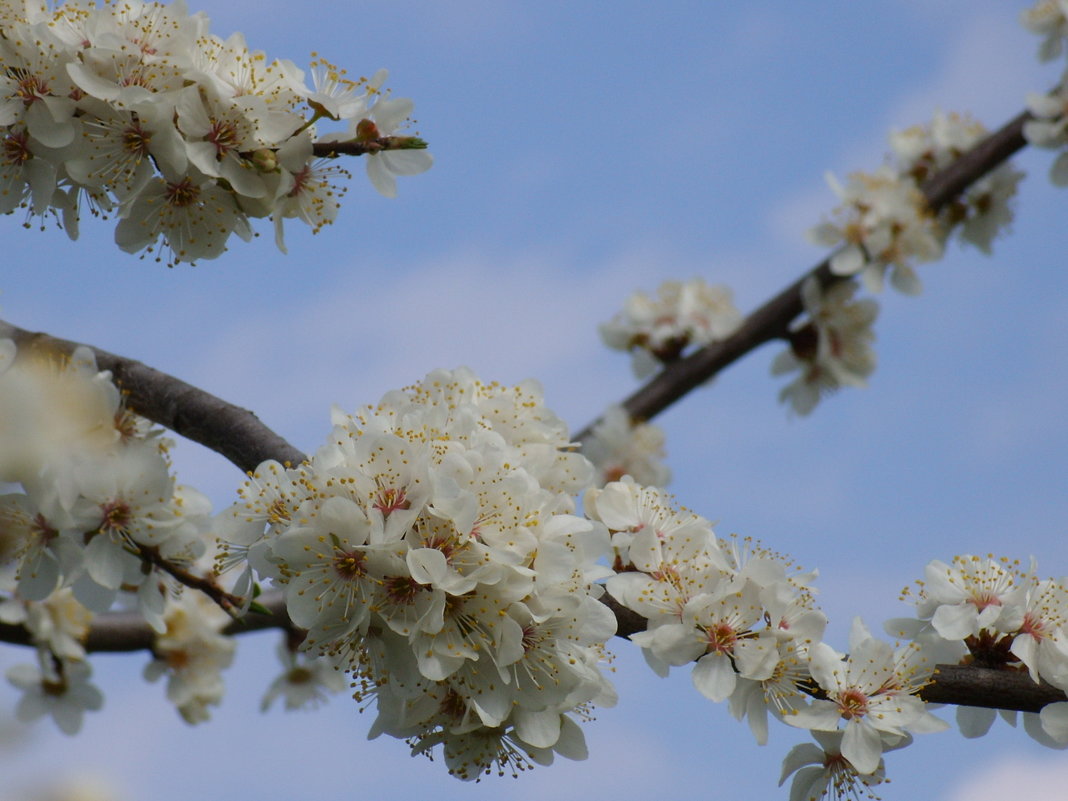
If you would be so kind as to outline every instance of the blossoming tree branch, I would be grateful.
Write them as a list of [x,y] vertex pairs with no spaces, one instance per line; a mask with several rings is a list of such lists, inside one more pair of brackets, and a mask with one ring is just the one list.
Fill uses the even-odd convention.
[[[748,316],[734,308],[729,290],[699,281],[665,283],[654,297],[639,292],[600,331],[607,345],[629,352],[643,387],[575,435],[549,410],[535,381],[507,387],[464,370],[440,370],[351,412],[334,408],[329,439],[306,456],[249,413],[143,363],[0,322],[0,479],[12,490],[0,497],[0,639],[25,648],[32,660],[8,670],[23,721],[48,716],[69,735],[104,701],[92,681],[91,652],[148,651],[147,677],[167,679],[167,697],[189,724],[208,720],[241,632],[280,629],[282,670],[263,700],[295,709],[341,690],[377,713],[370,734],[403,738],[415,754],[441,753],[449,773],[465,780],[587,754],[580,722],[616,697],[603,668],[612,636],[629,637],[659,675],[686,666],[697,693],[728,708],[763,744],[772,719],[813,733],[784,759],[791,800],[857,794],[884,781],[883,754],[948,726],[926,704],[956,703],[959,728],[973,737],[1018,710],[1031,737],[1050,746],[1068,745],[1068,586],[1012,559],[966,555],[928,564],[914,594],[915,617],[886,622],[887,642],[857,619],[844,652],[823,641],[827,619],[814,600],[816,574],[757,542],[717,536],[711,523],[664,492],[663,437],[648,421],[729,365],[769,341],[786,342],[771,371],[792,376],[780,398],[802,416],[840,387],[863,385],[874,368],[873,325],[883,284],[912,295],[921,289],[917,266],[938,259],[952,236],[985,252],[1012,218],[1011,199],[1022,176],[1007,160],[1026,144],[1059,149],[1068,144],[1067,89],[1029,97],[1027,110],[992,134],[966,115],[946,114],[891,136],[892,157],[878,170],[831,181],[841,205],[811,233],[831,255]],[[69,2],[52,10],[31,0],[0,2],[0,124],[3,128],[1,211],[54,223],[76,238],[82,214],[115,218],[118,247],[171,265],[218,257],[259,218],[270,218],[281,250],[287,218],[320,230],[335,221],[348,176],[341,159],[363,157],[372,186],[394,197],[398,178],[432,166],[424,140],[408,130],[412,102],[389,95],[384,71],[356,80],[319,58],[308,72],[248,49],[240,34],[222,40],[182,4]],[[232,506],[214,514],[205,496],[172,475],[165,428],[222,454],[248,475]],[[1024,12],[1023,23],[1042,36],[1041,57],[1060,58],[1068,32],[1068,4],[1047,0]],[[1068,184],[1068,153],[1060,153],[1050,175]]]

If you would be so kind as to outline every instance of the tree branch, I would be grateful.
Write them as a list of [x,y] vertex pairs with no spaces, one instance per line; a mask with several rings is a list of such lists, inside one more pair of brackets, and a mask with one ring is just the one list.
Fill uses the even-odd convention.
[[1048,704],[1068,700],[1065,693],[1045,682],[1035,683],[1026,671],[1000,670],[969,665],[938,665],[933,682],[918,693],[926,702],[1001,709],[1011,709],[1028,712],[1038,712]]
[[[87,345],[94,352],[99,369],[111,371],[115,383],[123,393],[128,407],[138,414],[224,456],[243,471],[250,472],[267,459],[297,464],[304,460],[304,455],[260,421],[254,413],[226,402],[200,389],[136,361]],[[0,320],[0,338],[12,338],[20,351],[69,354],[79,347],[78,343],[23,329]]]
[[[933,682],[919,694],[927,702],[1037,712],[1047,704],[1068,700],[1065,693],[1046,683],[1036,684],[1025,671],[1003,670],[961,665],[938,665]],[[135,613],[110,613],[97,619],[91,629],[85,644],[87,651],[128,652],[152,649],[156,633]],[[287,630],[293,627],[285,611],[284,599],[281,591],[271,591],[256,600],[271,613],[264,615],[251,612],[243,619],[231,622],[223,631],[230,636],[273,628]],[[645,619],[623,606],[606,594],[602,600],[615,614],[619,623],[617,636],[626,638],[631,634],[645,629]],[[15,644],[32,645],[29,633],[21,626],[0,624],[0,640]]]
[[[847,278],[831,274],[828,256],[789,286],[751,313],[735,333],[725,339],[710,344],[679,360],[666,365],[663,370],[622,402],[633,420],[644,421],[652,418],[740,358],[769,341],[787,336],[792,322],[803,312],[801,288],[807,278],[813,276],[825,287]],[[922,184],[921,190],[931,211],[937,211],[952,201],[970,185],[1007,160],[1028,144],[1023,136],[1023,126],[1033,116],[1026,110],[988,136],[948,167],[932,176]],[[574,435],[575,441],[583,441],[590,436],[598,419]]]
[[[268,459],[298,464],[305,456],[263,424],[252,412],[236,407],[186,383],[137,362],[94,348],[99,367],[111,371],[116,383],[126,395],[129,407],[139,414],[221,454],[246,472]],[[623,403],[635,419],[650,419],[739,358],[768,341],[786,336],[792,321],[803,311],[799,288],[810,274],[826,285],[840,279],[829,271],[829,258],[825,260],[749,315],[736,333],[670,365]],[[921,694],[929,702],[1036,711],[1049,703],[1068,700],[1064,693],[1046,684],[1035,684],[1027,673],[966,666],[939,665],[934,681]],[[1026,111],[984,140],[947,169],[931,177],[921,188],[931,207],[936,210],[1026,145],[1021,129],[1030,116]],[[135,613],[111,613],[97,617],[86,639],[86,650],[123,652],[151,649],[156,633]],[[227,626],[225,633],[236,634],[269,628],[291,629],[281,592],[275,590],[256,599],[270,614],[251,613]],[[77,343],[27,331],[0,320],[0,337],[12,337],[20,347],[70,353]],[[645,628],[644,618],[622,607],[606,594],[604,599],[618,620],[618,636],[626,637]],[[0,640],[15,644],[32,645],[30,634],[23,626],[0,624]],[[575,436],[579,440],[589,435],[592,425]],[[322,155],[343,151],[338,147],[328,147]]]

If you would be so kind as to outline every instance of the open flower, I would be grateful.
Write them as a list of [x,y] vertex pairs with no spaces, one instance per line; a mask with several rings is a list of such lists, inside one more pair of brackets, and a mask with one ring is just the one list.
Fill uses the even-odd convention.
[[815,278],[808,278],[802,286],[802,298],[809,318],[790,334],[790,348],[777,356],[771,367],[772,374],[777,375],[799,370],[801,375],[780,391],[780,400],[789,403],[796,413],[806,415],[813,410],[821,398],[843,386],[863,387],[875,367],[876,359],[870,344],[874,339],[873,324],[878,312],[878,305],[871,299],[853,300],[857,285],[854,281],[839,282],[822,289]]
[[883,750],[883,736],[903,737],[907,731],[926,732],[947,728],[947,724],[929,714],[923,701],[914,694],[929,679],[934,666],[927,664],[916,646],[910,644],[896,653],[887,643],[875,640],[858,618],[854,623],[850,638],[850,654],[846,659],[825,643],[818,643],[810,650],[810,673],[827,696],[785,718],[790,725],[822,731],[836,731],[844,721],[841,753],[860,773],[869,774],[877,770]]
[[[881,758],[875,770],[862,774],[842,753],[842,732],[813,731],[812,735],[818,744],[806,743],[795,746],[785,757],[779,785],[783,785],[790,775],[794,775],[791,785],[789,801],[819,801],[829,794],[834,799],[860,798],[861,792],[873,799],[879,798],[869,789],[885,780],[884,765]],[[912,741],[907,736],[890,748],[900,748]]]
[[[387,197],[397,197],[396,177],[415,175],[427,171],[433,164],[433,159],[421,140],[411,138],[411,147],[392,148],[373,150],[365,156],[367,174],[377,191]],[[373,144],[380,138],[396,135],[407,123],[414,108],[414,102],[407,98],[381,98],[361,117],[353,117],[348,136],[358,142]]]
[[75,734],[80,730],[85,710],[96,711],[103,705],[103,697],[98,688],[89,682],[90,668],[86,662],[71,660],[53,660],[51,654],[42,651],[42,662],[46,660],[59,667],[46,670],[27,664],[15,665],[7,671],[8,681],[23,692],[16,708],[16,714],[19,720],[29,722],[49,714],[63,732],[69,735]]

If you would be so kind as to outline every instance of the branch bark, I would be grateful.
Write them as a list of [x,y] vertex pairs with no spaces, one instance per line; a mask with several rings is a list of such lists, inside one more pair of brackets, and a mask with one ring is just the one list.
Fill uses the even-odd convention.
[[[127,406],[136,413],[224,456],[244,472],[252,471],[263,461],[270,459],[297,464],[305,458],[303,454],[260,421],[254,413],[224,401],[207,392],[137,361],[90,346],[95,355],[98,367],[111,372],[115,383],[124,395]],[[70,354],[81,344],[42,333],[29,331],[0,320],[0,338],[12,338],[20,351]]]

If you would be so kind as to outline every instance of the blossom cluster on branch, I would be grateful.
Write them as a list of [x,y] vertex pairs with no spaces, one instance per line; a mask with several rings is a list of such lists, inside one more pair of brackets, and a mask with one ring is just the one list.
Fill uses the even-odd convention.
[[[214,516],[204,495],[175,481],[167,457],[171,441],[128,408],[122,393],[88,348],[41,354],[0,338],[0,480],[16,490],[0,496],[0,622],[26,630],[38,660],[8,670],[23,721],[49,715],[69,734],[104,700],[91,678],[85,643],[95,618],[117,607],[138,615],[154,631],[146,679],[166,678],[166,695],[189,724],[204,721],[223,695],[223,672],[233,660],[232,618],[264,612],[264,587],[282,598],[281,674],[267,689],[262,706],[307,707],[348,686],[360,708],[377,711],[371,732],[405,739],[415,755],[441,751],[450,773],[465,780],[587,755],[579,722],[616,699],[604,670],[620,607],[640,621],[627,632],[659,675],[687,665],[696,691],[747,722],[758,743],[767,742],[769,718],[812,731],[816,739],[788,753],[781,781],[792,776],[791,799],[855,795],[884,781],[883,754],[948,725],[930,713],[923,696],[941,665],[978,665],[1068,692],[1068,585],[993,556],[931,561],[915,596],[917,616],[889,621],[885,629],[905,644],[883,643],[858,618],[843,653],[822,640],[827,620],[815,603],[815,574],[755,542],[717,537],[710,522],[667,496],[662,434],[616,405],[578,443],[546,405],[536,382],[507,386],[481,381],[469,369],[441,370],[350,414],[335,408],[327,442],[300,464],[269,459],[250,472],[234,505]],[[0,4],[4,210],[57,215],[73,236],[80,206],[119,212],[118,243],[132,252],[162,244],[172,262],[218,256],[231,234],[249,235],[248,217],[273,217],[280,247],[283,219],[296,216],[316,228],[333,221],[341,191],[315,153],[366,154],[370,179],[383,194],[395,193],[395,177],[430,167],[421,139],[396,135],[412,104],[383,96],[383,74],[353,82],[325,61],[315,62],[310,90],[295,67],[248,51],[239,35],[223,42],[181,4],[72,2],[58,9],[9,0]],[[836,248],[826,266],[798,282],[799,311],[779,322],[791,348],[773,362],[773,373],[801,372],[781,396],[802,414],[840,385],[862,385],[874,368],[874,300],[854,298],[859,287],[919,292],[914,265],[940,257],[952,232],[984,251],[1013,217],[1008,203],[1022,175],[1006,164],[987,169],[951,202],[930,203],[924,187],[986,139],[983,128],[966,117],[938,114],[932,124],[892,135],[893,158],[881,170],[832,183],[842,202],[833,220],[814,228],[813,239]],[[600,332],[608,345],[633,352],[640,377],[732,339],[750,323],[734,308],[729,290],[696,280],[663,284],[656,299],[640,293]],[[1066,143],[1060,90],[1032,104],[1025,136],[1040,146]],[[1025,14],[1024,23],[1045,35],[1043,56],[1059,55],[1068,29],[1068,4],[1047,0]],[[1046,746],[1068,746],[1068,701],[1024,714],[1025,729]],[[986,733],[997,713],[961,707],[956,720],[967,737]],[[346,135],[316,138],[315,123],[324,118],[348,123]]]
[[246,587],[253,574],[284,588],[289,618],[305,632],[302,647],[351,675],[357,702],[375,702],[378,714],[371,736],[385,733],[408,740],[416,753],[441,745],[450,773],[473,779],[492,769],[523,770],[529,761],[551,763],[554,752],[577,759],[586,753],[583,738],[571,715],[614,703],[614,691],[599,669],[606,641],[615,633],[615,618],[598,600],[608,569],[597,562],[609,542],[603,527],[574,514],[574,495],[592,479],[592,465],[570,447],[566,426],[544,406],[539,388],[531,383],[514,387],[482,382],[467,370],[433,372],[421,382],[349,415],[335,410],[329,439],[307,462],[287,469],[274,461],[262,464],[240,491],[243,500],[222,515],[216,530],[225,543],[222,564],[249,564],[237,587]]
[[654,373],[661,364],[675,361],[688,349],[702,346],[724,339],[735,331],[743,317],[734,305],[731,291],[727,287],[709,285],[700,277],[684,282],[667,280],[659,288],[655,299],[640,291],[627,298],[624,309],[610,321],[599,326],[602,339],[609,348],[631,352],[633,370],[637,378],[643,379]]
[[[513,387],[482,382],[468,370],[440,371],[351,414],[335,409],[327,442],[299,466],[264,461],[239,490],[240,501],[214,517],[195,491],[177,486],[167,472],[165,439],[126,409],[108,373],[98,372],[89,349],[41,357],[0,339],[4,365],[0,378],[2,479],[22,488],[3,497],[1,620],[30,630],[39,661],[10,669],[8,680],[23,693],[17,712],[24,720],[50,714],[65,732],[77,732],[84,712],[101,707],[83,643],[93,617],[118,602],[142,615],[156,630],[145,678],[167,677],[167,697],[190,724],[203,721],[224,693],[222,674],[233,659],[234,640],[222,632],[232,612],[255,606],[261,583],[280,588],[290,622],[280,653],[284,670],[265,692],[264,707],[282,696],[288,709],[314,704],[349,683],[359,704],[378,711],[370,733],[406,738],[415,754],[441,750],[451,774],[468,779],[586,755],[579,721],[616,698],[602,668],[616,624],[608,596],[642,618],[644,629],[629,633],[658,674],[689,664],[696,690],[747,721],[758,742],[766,743],[770,718],[813,731],[825,757],[815,771],[812,743],[793,750],[784,765],[796,788],[829,784],[856,789],[883,781],[883,753],[911,743],[911,735],[945,728],[919,698],[938,664],[970,663],[1030,673],[1031,678],[1068,690],[1068,587],[999,562],[968,557],[928,565],[915,619],[889,621],[888,630],[911,641],[895,650],[856,620],[847,654],[822,641],[826,619],[815,603],[814,572],[803,572],[786,557],[750,542],[717,538],[707,519],[680,507],[662,490],[629,477],[604,483],[531,382]],[[1067,701],[1024,716],[1026,729],[1047,745],[1068,744]],[[962,731],[982,734],[994,713],[961,712]]]
[[[811,412],[822,398],[844,386],[864,387],[876,364],[872,345],[878,306],[873,299],[855,299],[858,276],[866,290],[880,292],[887,274],[892,286],[909,295],[919,294],[922,286],[914,265],[940,259],[951,234],[989,254],[993,238],[1012,221],[1011,199],[1024,174],[1009,164],[1000,165],[972,183],[960,196],[933,212],[921,188],[926,180],[956,161],[987,135],[984,126],[962,115],[938,113],[929,126],[916,126],[891,134],[892,158],[875,173],[853,173],[844,186],[831,176],[827,179],[841,202],[833,218],[809,231],[813,242],[835,248],[826,277],[809,276],[799,289],[805,316],[794,322],[786,336],[790,346],[772,362],[772,374],[799,373],[780,393],[780,399],[802,416]],[[668,280],[660,288],[655,301],[639,290],[626,301],[625,310],[600,328],[602,337],[610,347],[631,351],[635,372],[640,379],[681,358],[687,350],[728,339],[743,322],[726,287],[710,287],[699,278],[683,283]]]
[[[166,455],[172,443],[155,427],[127,409],[109,373],[98,371],[91,350],[82,347],[71,354],[29,352],[18,358],[13,341],[0,339],[0,482],[19,485],[21,491],[0,495],[0,586],[7,597],[0,605],[0,621],[27,627],[38,649],[38,665],[17,665],[10,677],[26,693],[18,709],[24,719],[50,713],[65,732],[78,730],[83,709],[98,709],[102,699],[90,683],[83,642],[93,617],[118,605],[134,610],[160,635],[157,664],[149,669],[150,678],[169,673],[168,695],[188,720],[206,720],[206,705],[219,702],[223,690],[217,672],[229,664],[234,644],[219,635],[237,601],[210,576],[211,504],[199,491],[176,483]],[[215,647],[189,650],[184,643],[191,628],[204,631]],[[209,671],[189,658],[194,651],[205,654],[217,670]],[[188,584],[202,592],[181,593]]]
[[[381,88],[386,71],[355,81],[321,58],[312,65],[310,86],[292,61],[268,61],[262,52],[250,50],[239,33],[225,40],[209,32],[207,16],[188,13],[182,0],[169,5],[133,0],[103,4],[74,0],[52,9],[33,0],[4,0],[0,10],[0,214],[23,209],[29,218],[50,216],[75,239],[82,212],[117,215],[116,243],[129,253],[160,251],[156,258],[171,264],[218,257],[233,234],[247,240],[253,235],[250,218],[272,218],[277,245],[284,251],[283,220],[297,218],[317,231],[335,220],[348,172],[316,154],[353,146],[366,155],[368,176],[381,194],[396,195],[396,176],[421,173],[433,163],[421,138],[397,135],[412,111],[411,100],[390,98]],[[317,136],[316,122],[322,119],[346,122],[347,132]]]

